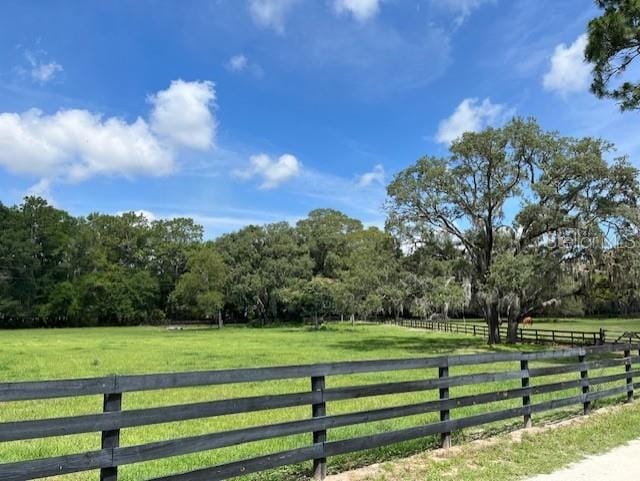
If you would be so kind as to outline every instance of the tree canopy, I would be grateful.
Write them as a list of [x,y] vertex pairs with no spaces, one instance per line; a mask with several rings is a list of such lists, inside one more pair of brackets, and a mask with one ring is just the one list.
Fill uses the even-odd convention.
[[[447,157],[424,157],[397,175],[388,188],[388,227],[404,235],[422,236],[431,230],[451,237],[465,253],[472,268],[473,287],[491,331],[490,342],[500,342],[499,328],[502,298],[509,298],[509,324],[513,329],[522,318],[556,302],[567,275],[558,267],[585,261],[583,246],[572,238],[578,235],[601,239],[608,234],[621,234],[636,224],[638,193],[637,171],[622,157],[609,164],[606,158],[613,146],[599,139],[563,137],[554,132],[545,132],[532,120],[514,119],[502,128],[489,128],[479,133],[466,133],[452,144]],[[538,282],[543,274],[546,282]]]
[[640,55],[640,0],[597,0],[596,2],[603,11],[602,15],[590,21],[588,27],[588,42],[585,52],[586,59],[593,64],[593,80],[590,89],[599,97],[606,97],[614,99],[618,102],[622,110],[640,109],[640,78],[628,80],[620,80],[623,74],[627,73],[633,63]]
[[317,328],[327,319],[379,319],[409,316],[445,318],[464,315],[484,316],[491,328],[490,342],[500,342],[499,325],[507,322],[510,340],[514,340],[519,322],[526,316],[542,314],[628,314],[640,312],[640,221],[638,172],[606,142],[600,139],[567,137],[543,130],[534,120],[514,119],[503,127],[465,134],[451,144],[448,155],[423,157],[396,175],[388,187],[386,230],[368,226],[334,209],[316,209],[294,226],[284,222],[249,226],[211,241],[203,241],[203,228],[188,218],[153,220],[132,212],[116,215],[97,213],[77,218],[37,197],[28,197],[19,205],[0,208],[0,327],[111,325],[189,320],[254,323],[264,326],[278,322],[313,321]]

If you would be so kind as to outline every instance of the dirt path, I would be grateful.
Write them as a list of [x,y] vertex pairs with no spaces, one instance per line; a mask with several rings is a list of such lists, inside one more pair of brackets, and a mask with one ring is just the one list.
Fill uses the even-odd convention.
[[640,440],[636,440],[603,454],[589,457],[584,460],[548,475],[542,475],[527,479],[526,481],[607,481],[611,480],[620,481],[640,481]]

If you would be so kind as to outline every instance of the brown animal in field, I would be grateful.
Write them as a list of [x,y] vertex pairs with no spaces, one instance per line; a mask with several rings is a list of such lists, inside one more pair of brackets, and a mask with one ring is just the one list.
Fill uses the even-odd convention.
[[522,322],[523,326],[532,326],[533,324],[533,318],[529,316],[522,318]]

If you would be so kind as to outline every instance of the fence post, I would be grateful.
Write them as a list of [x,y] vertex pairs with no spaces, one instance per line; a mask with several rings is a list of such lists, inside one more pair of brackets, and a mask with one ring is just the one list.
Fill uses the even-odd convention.
[[538,336],[538,331],[536,328],[535,333],[535,341],[537,345],[539,343]]
[[523,343],[524,341],[524,330],[521,328],[519,329],[520,333],[520,342]]
[[[440,380],[448,381],[449,372],[448,363],[448,359],[446,359],[445,364],[440,366],[438,372]],[[451,447],[451,432],[445,432],[441,434],[441,448],[447,449]],[[440,401],[449,399],[449,389],[448,385],[439,388],[439,397]],[[448,421],[450,418],[450,409],[440,409],[440,421]]]
[[[325,376],[317,376],[315,377],[311,377],[311,387],[312,391],[317,391],[321,393],[321,402],[312,404],[312,417],[316,418],[326,416],[326,403],[324,402]],[[313,459],[313,472],[314,480],[318,481],[326,479],[327,469],[326,457]],[[313,431],[313,443],[326,443],[326,430]]]
[[[531,402],[529,391],[528,389],[526,394],[523,395],[522,402],[524,410],[524,428],[530,428],[532,425],[530,408],[527,407],[530,406]],[[520,360],[520,367],[521,371],[526,371],[526,376],[522,377],[521,384],[522,388],[530,388],[530,382],[528,360]]]
[[599,336],[600,344],[604,344],[606,340],[605,330],[602,328],[600,328],[599,332]]
[[[122,406],[122,393],[105,393],[103,400],[103,412],[113,412],[120,411]],[[119,447],[120,429],[112,430],[102,431],[101,438],[101,445],[102,449],[111,449]],[[100,481],[117,481],[118,477],[118,466],[103,468],[100,471]]]
[[632,366],[630,358],[630,345],[629,348],[624,350],[624,357],[628,359],[625,362],[625,371],[627,374],[626,380],[627,390],[627,402],[633,401],[634,397],[633,379],[631,374]]
[[[588,370],[585,365],[585,368],[581,368],[580,375],[582,382],[582,393],[584,397],[583,404],[583,412],[586,416],[590,411],[591,403],[586,398],[590,391],[589,386]],[[585,363],[586,359],[586,354],[581,354],[578,358],[579,363],[581,364]]]

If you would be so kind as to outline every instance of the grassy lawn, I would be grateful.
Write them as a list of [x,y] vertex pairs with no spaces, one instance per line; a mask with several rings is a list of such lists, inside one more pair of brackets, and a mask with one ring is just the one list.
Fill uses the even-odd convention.
[[[420,357],[441,354],[482,352],[488,349],[481,338],[408,329],[394,326],[333,324],[320,332],[301,327],[286,327],[259,329],[228,327],[221,331],[205,328],[171,332],[161,327],[97,328],[50,330],[1,331],[0,369],[2,381],[83,377],[117,373],[139,373],[201,370],[369,359]],[[310,415],[308,406],[125,429],[121,433],[121,445],[132,445],[160,440],[305,418]],[[307,445],[310,441],[310,434],[289,437],[122,467],[122,480],[138,480]],[[309,389],[309,380],[302,379],[124,394],[123,410],[247,396],[305,391]],[[79,398],[7,403],[0,409],[0,421],[64,416],[100,412],[103,399],[99,395]],[[0,462],[73,453],[100,448],[99,433],[20,442],[0,443]],[[334,471],[417,452],[433,446],[436,439],[427,438],[357,454],[329,459],[330,470]],[[437,399],[437,390],[328,403],[328,414],[358,411]],[[331,440],[409,427],[438,420],[437,412],[341,428],[330,431]],[[431,378],[438,375],[433,369],[328,377],[327,387]],[[451,397],[519,387],[519,379],[482,386],[464,386],[451,388]],[[453,411],[452,416],[459,417],[521,405],[519,398],[485,406],[474,406]],[[451,368],[450,375],[518,369],[513,363],[497,363],[478,367]],[[257,476],[261,479],[299,479],[310,470],[308,464]],[[478,429],[455,433],[454,443],[483,435]],[[576,394],[568,391],[533,397],[533,403]],[[75,481],[97,478],[97,473],[83,473],[63,478]],[[545,382],[575,378],[575,374],[545,378]],[[593,376],[620,371],[621,367],[589,373]],[[573,408],[553,415],[573,414],[579,410]],[[521,421],[515,419],[510,426],[516,426]],[[492,429],[505,429],[502,424]]]

